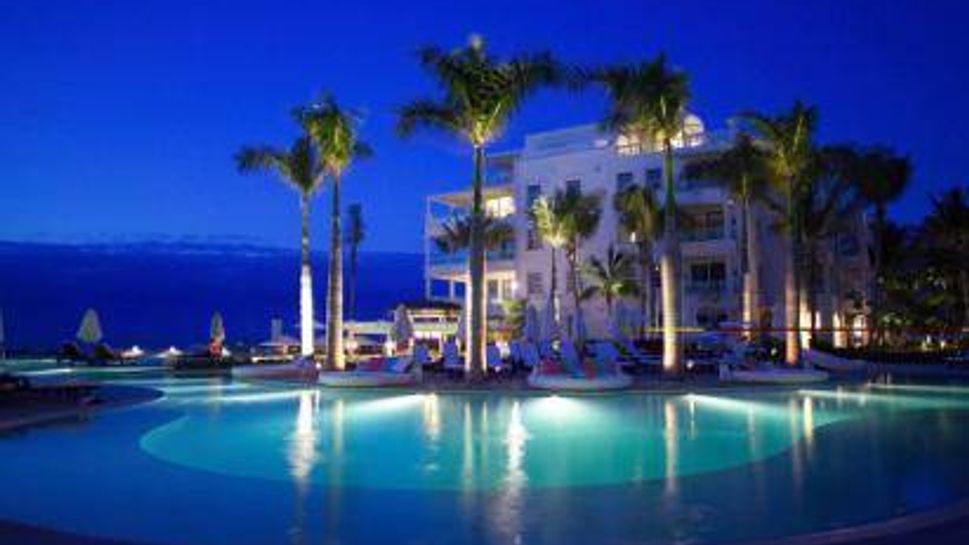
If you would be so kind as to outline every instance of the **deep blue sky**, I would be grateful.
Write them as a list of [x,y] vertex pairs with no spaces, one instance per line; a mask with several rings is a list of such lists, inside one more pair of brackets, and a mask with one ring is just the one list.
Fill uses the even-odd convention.
[[[433,2],[314,1],[214,2],[175,0],[49,1],[0,0],[0,239],[73,241],[136,239],[160,236],[213,238],[242,237],[267,244],[292,246],[297,243],[296,199],[288,190],[266,178],[237,176],[230,157],[243,143],[287,143],[295,133],[287,114],[292,106],[312,99],[322,87],[334,91],[342,102],[368,111],[363,134],[376,150],[375,158],[354,168],[347,179],[346,201],[363,200],[370,233],[366,249],[419,251],[423,195],[464,186],[470,169],[466,150],[439,136],[399,142],[392,132],[394,107],[432,88],[414,61],[413,50],[424,43],[458,46],[476,31],[499,53],[548,48],[568,62],[593,63],[643,59],[663,50],[693,77],[694,109],[715,129],[740,109],[782,109],[798,97],[820,106],[822,140],[885,143],[912,155],[916,163],[915,185],[893,212],[904,221],[918,218],[927,208],[927,194],[966,180],[969,62],[969,7],[962,1],[656,1],[652,0]],[[523,133],[596,120],[603,107],[595,93],[543,92],[527,106],[498,147],[518,146]],[[324,246],[325,200],[318,200],[314,224],[317,246]]]

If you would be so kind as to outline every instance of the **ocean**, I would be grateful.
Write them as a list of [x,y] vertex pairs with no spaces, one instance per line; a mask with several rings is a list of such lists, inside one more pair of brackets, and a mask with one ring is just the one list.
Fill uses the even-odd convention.
[[[76,245],[0,242],[0,299],[8,351],[34,351],[54,348],[74,338],[83,313],[89,307],[97,310],[107,342],[117,348],[135,345],[151,348],[205,344],[212,314],[217,311],[223,316],[229,344],[261,342],[269,337],[271,318],[282,318],[285,332],[297,336],[299,252],[246,245],[224,245],[199,243]],[[362,252],[359,259],[357,319],[383,318],[399,302],[422,298],[422,258],[419,254]],[[326,254],[313,254],[316,320],[325,322]]]

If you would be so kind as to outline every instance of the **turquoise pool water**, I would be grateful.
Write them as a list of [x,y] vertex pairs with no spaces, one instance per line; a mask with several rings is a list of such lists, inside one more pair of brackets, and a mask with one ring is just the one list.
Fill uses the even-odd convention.
[[108,411],[84,420],[0,435],[0,479],[11,493],[0,494],[0,518],[71,532],[150,543],[301,543],[377,541],[475,543],[742,542],[839,528],[937,508],[969,497],[969,425],[969,389],[956,386],[862,385],[794,390],[663,395],[633,394],[589,397],[500,394],[453,394],[336,392],[310,388],[278,388],[212,379],[131,379],[123,382],[161,388],[166,397],[146,405]]

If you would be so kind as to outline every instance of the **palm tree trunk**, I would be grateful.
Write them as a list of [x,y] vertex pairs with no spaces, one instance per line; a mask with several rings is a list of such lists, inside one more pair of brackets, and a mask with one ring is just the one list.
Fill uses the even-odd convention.
[[794,180],[788,180],[787,200],[788,230],[789,242],[785,258],[785,362],[789,365],[794,366],[798,364],[800,357],[800,292],[798,278],[798,268],[799,236],[797,228],[797,213],[794,207]]
[[872,266],[874,270],[874,279],[870,287],[870,318],[867,323],[869,332],[868,339],[869,344],[882,344],[884,336],[880,326],[881,308],[881,287],[879,282],[881,277],[881,268],[883,256],[882,240],[887,211],[884,203],[876,203],[873,239]]
[[340,177],[334,174],[332,182],[331,235],[328,297],[327,336],[327,368],[334,370],[343,370],[345,366],[345,358],[343,346],[343,301],[342,238],[340,204]]
[[350,249],[349,278],[348,295],[348,305],[349,315],[351,320],[356,320],[356,298],[358,246],[356,242],[351,242]]
[[[557,252],[555,246],[551,246],[551,250],[550,255],[551,255],[550,292],[549,303],[557,306]],[[557,323],[560,317],[558,316],[556,307],[554,316],[556,321]]]
[[486,362],[485,353],[486,317],[484,285],[485,276],[483,234],[483,176],[484,150],[481,145],[474,145],[474,175],[473,182],[469,257],[470,289],[471,300],[470,309],[470,334],[469,345],[466,356],[466,368],[472,381],[483,377]]
[[567,257],[569,265],[570,285],[570,289],[574,304],[573,323],[575,339],[572,339],[580,349],[583,347],[585,339],[581,333],[580,325],[584,325],[581,301],[579,278],[579,262],[577,242],[573,242],[576,246],[567,252]]
[[753,215],[753,208],[748,198],[744,213],[744,224],[746,241],[747,271],[744,277],[745,303],[745,320],[752,324],[760,322],[760,309],[761,305],[760,296],[760,258],[759,239]]
[[301,221],[301,246],[300,293],[299,298],[300,320],[301,355],[306,356],[312,356],[314,352],[314,314],[310,246],[310,199],[308,194],[302,194],[300,199]]
[[637,247],[639,254],[639,260],[641,287],[639,295],[640,313],[640,321],[639,334],[640,338],[645,338],[648,325],[649,325],[648,316],[651,307],[650,303],[652,286],[650,250],[645,243],[639,243]]
[[661,263],[663,320],[663,368],[667,373],[680,374],[682,367],[682,348],[679,338],[680,303],[679,290],[679,243],[676,228],[676,210],[672,146],[668,137],[664,142],[664,172],[666,191],[664,214],[664,242]]

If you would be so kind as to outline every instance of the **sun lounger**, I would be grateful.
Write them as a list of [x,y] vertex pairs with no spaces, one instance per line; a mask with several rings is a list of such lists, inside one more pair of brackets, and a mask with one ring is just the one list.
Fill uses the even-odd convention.
[[447,342],[443,348],[443,366],[446,371],[453,372],[464,372],[464,362],[459,352],[456,344],[452,342]]
[[533,388],[549,390],[592,391],[622,389],[630,386],[632,382],[631,377],[623,373],[615,366],[602,366],[594,362],[585,362],[581,357],[576,347],[571,342],[563,342],[561,346],[561,358],[557,360],[543,360],[540,365],[534,367],[526,382]]
[[525,367],[531,369],[537,367],[540,363],[541,360],[538,349],[533,343],[527,342],[521,344],[520,349],[522,362]]
[[318,382],[323,385],[337,387],[369,387],[398,386],[416,384],[420,379],[421,367],[415,364],[414,359],[410,356],[400,356],[389,358],[377,358],[359,363],[356,369],[352,371],[326,371],[319,374]]
[[662,364],[662,356],[658,354],[648,354],[642,351],[631,341],[627,340],[620,341],[621,355],[622,359],[638,366],[649,368],[659,368]]
[[522,353],[522,343],[518,341],[512,341],[508,343],[509,355],[509,359],[513,365],[524,365],[524,359]]
[[489,369],[496,372],[501,372],[505,367],[499,347],[493,344],[489,344],[486,348],[486,362]]

